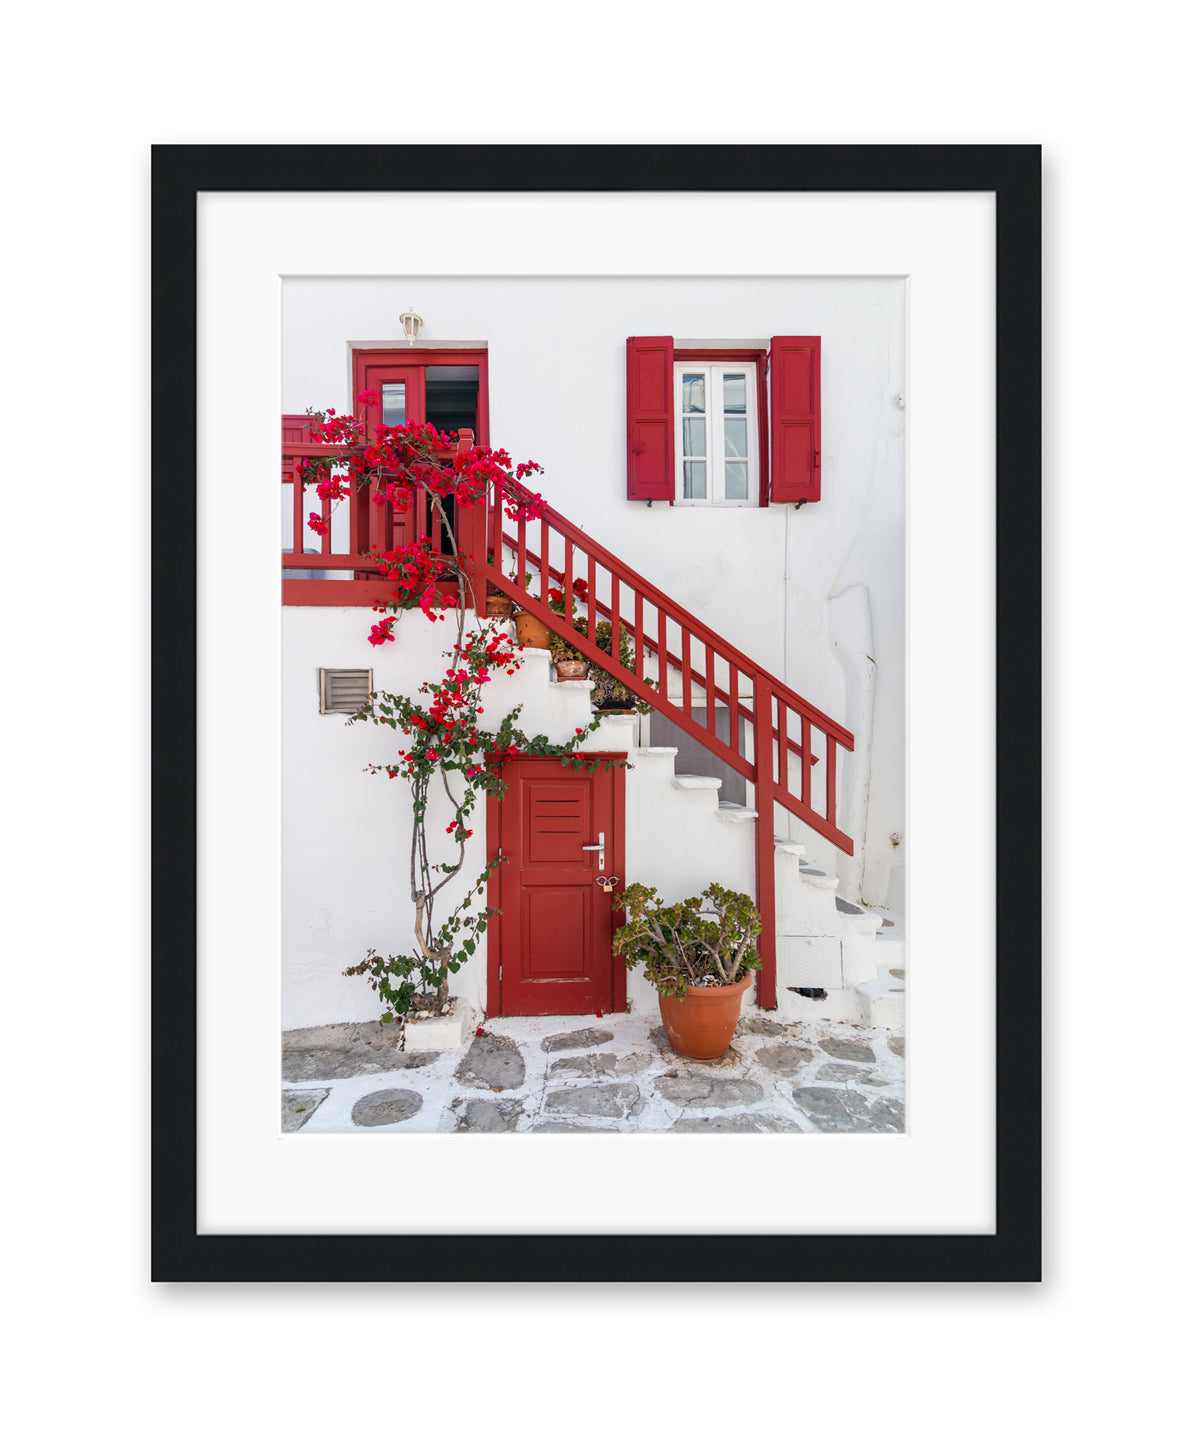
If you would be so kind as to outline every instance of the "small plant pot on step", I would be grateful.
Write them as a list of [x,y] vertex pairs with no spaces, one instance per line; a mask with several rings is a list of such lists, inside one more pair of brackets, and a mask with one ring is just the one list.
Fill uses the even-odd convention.
[[507,596],[500,594],[489,594],[486,598],[486,613],[489,617],[500,618],[511,618],[516,608],[515,602]]
[[582,680],[587,678],[590,666],[585,659],[563,659],[555,662],[556,673],[559,680]]
[[522,644],[529,647],[549,650],[551,641],[551,630],[531,613],[524,611],[517,611],[514,621],[517,639]]
[[689,986],[685,997],[681,999],[659,993],[660,1014],[672,1049],[685,1057],[697,1059],[715,1059],[725,1054],[729,1047],[740,1016],[742,999],[753,978],[753,972],[748,972],[741,980],[731,985],[705,987]]

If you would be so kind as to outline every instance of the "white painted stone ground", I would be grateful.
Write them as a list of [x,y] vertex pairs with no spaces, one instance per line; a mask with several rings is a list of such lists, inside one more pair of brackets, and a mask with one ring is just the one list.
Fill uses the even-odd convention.
[[672,1052],[660,1027],[643,1016],[615,1015],[601,1018],[569,1017],[506,1018],[487,1020],[467,1046],[445,1051],[397,1053],[393,1029],[375,1024],[334,1026],[284,1033],[283,1129],[311,1134],[336,1132],[561,1131],[904,1131],[904,1040],[899,1033],[842,1022],[812,1020],[784,1023],[765,1016],[743,1018],[728,1055],[712,1062],[686,1059]]

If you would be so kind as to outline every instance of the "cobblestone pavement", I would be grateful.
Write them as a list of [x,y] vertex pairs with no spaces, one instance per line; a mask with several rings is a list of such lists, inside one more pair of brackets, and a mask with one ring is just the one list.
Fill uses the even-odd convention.
[[904,1038],[896,1033],[849,1024],[808,1020],[785,1024],[766,1017],[743,1017],[727,1055],[713,1062],[687,1059],[672,1052],[662,1028],[646,1016],[616,1015],[588,1022],[572,1017],[503,1018],[486,1021],[467,1046],[445,1051],[397,1052],[395,1030],[372,1022],[287,1031],[283,1038],[282,1128],[284,1132],[603,1132],[904,1132]]

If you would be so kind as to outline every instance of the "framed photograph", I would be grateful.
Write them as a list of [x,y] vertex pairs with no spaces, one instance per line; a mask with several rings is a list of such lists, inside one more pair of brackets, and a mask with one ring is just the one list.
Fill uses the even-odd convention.
[[1040,1276],[1040,149],[1038,146],[163,146],[153,149],[153,1278],[157,1280],[594,1281],[1037,1280]]

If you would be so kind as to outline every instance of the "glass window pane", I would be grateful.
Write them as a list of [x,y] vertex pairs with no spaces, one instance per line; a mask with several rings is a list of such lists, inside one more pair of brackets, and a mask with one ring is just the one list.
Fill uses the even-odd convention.
[[724,421],[725,445],[725,455],[744,458],[748,455],[747,444],[747,419],[726,417]]
[[725,499],[730,500],[744,500],[748,498],[748,466],[746,462],[731,462],[727,461],[725,465]]
[[466,428],[477,429],[477,408],[479,384],[478,366],[431,365],[425,368],[425,419],[439,430],[453,432]]
[[705,409],[705,377],[704,373],[694,374],[685,373],[682,378],[682,407],[684,413],[703,413]]
[[683,455],[688,456],[704,456],[706,452],[706,423],[703,417],[695,417],[685,416],[682,421],[683,429]]
[[405,382],[382,383],[382,423],[389,426],[402,425],[406,423],[406,411]]
[[684,461],[684,499],[705,499],[707,494],[706,481],[706,463],[702,461]]
[[739,374],[726,374],[723,378],[723,408],[726,413],[746,414],[746,376]]

